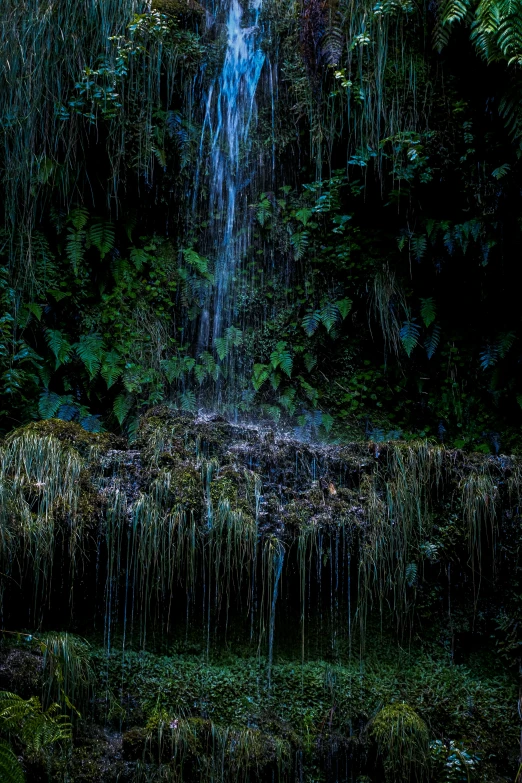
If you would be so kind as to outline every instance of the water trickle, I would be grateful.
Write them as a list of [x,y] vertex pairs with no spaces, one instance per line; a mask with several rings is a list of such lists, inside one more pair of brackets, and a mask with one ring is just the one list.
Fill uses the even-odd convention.
[[226,26],[227,30],[227,45],[222,69],[208,91],[201,147],[202,159],[205,139],[210,136],[209,160],[201,162],[208,172],[209,209],[209,251],[215,259],[215,286],[204,306],[199,328],[199,352],[207,350],[216,338],[223,337],[225,330],[233,324],[235,315],[234,279],[240,262],[249,242],[247,219],[248,185],[255,174],[248,159],[251,146],[250,129],[256,117],[256,93],[265,59],[260,43],[259,16],[263,0],[252,0],[249,11],[244,11],[239,0],[225,0],[228,5]]

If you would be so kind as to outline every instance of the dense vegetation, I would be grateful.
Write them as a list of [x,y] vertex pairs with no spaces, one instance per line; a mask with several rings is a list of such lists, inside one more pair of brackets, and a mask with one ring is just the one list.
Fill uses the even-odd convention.
[[0,580],[0,779],[5,780],[133,780],[466,781],[519,780],[520,550],[522,355],[518,270],[522,231],[522,6],[518,0],[240,0],[246,18],[260,5],[256,34],[264,59],[248,136],[238,147],[242,198],[240,253],[227,290],[229,319],[217,335],[204,327],[217,305],[220,208],[209,201],[212,186],[209,156],[216,139],[204,114],[227,48],[226,2],[182,0],[3,0],[0,9]]

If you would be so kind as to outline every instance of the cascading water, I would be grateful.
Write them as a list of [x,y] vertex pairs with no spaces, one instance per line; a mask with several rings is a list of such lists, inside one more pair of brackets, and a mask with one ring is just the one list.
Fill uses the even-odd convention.
[[202,162],[208,179],[208,200],[209,225],[207,237],[208,251],[215,263],[215,285],[203,308],[198,335],[199,353],[210,349],[217,338],[223,337],[226,329],[234,325],[236,306],[235,276],[249,242],[247,214],[248,202],[248,184],[255,178],[250,159],[251,142],[250,132],[257,115],[256,94],[265,59],[260,43],[259,17],[263,0],[253,0],[247,13],[238,0],[228,0],[227,21],[227,44],[223,67],[208,92],[201,144],[202,154],[206,138],[210,138],[210,146],[207,160]]

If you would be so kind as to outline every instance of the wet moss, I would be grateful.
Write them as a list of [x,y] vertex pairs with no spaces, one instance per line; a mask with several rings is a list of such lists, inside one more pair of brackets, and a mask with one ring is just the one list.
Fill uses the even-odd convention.
[[57,419],[50,419],[27,424],[11,432],[6,440],[11,440],[27,433],[31,433],[41,437],[51,436],[64,443],[76,449],[81,456],[88,457],[94,448],[102,453],[110,449],[126,448],[126,441],[122,438],[109,433],[94,433],[86,431],[77,422],[68,422]]
[[203,6],[195,0],[153,0],[152,4],[152,8],[166,14],[176,16],[180,16],[195,15],[199,17],[203,16],[205,14],[205,10]]

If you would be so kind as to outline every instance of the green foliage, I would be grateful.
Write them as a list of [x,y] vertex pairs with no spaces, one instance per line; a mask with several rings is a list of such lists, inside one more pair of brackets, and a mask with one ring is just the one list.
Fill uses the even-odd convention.
[[50,705],[59,704],[64,711],[68,710],[78,715],[78,707],[82,707],[86,703],[94,682],[94,674],[91,667],[89,652],[89,644],[84,640],[72,634],[66,633],[51,633],[44,636],[40,641],[40,645],[43,652],[43,669],[45,702]]
[[79,357],[85,366],[92,380],[100,370],[102,359],[105,349],[104,338],[98,333],[93,333],[88,335],[81,335],[79,341],[76,345],[76,351]]
[[372,734],[375,738],[380,752],[384,756],[387,781],[409,780],[412,766],[416,768],[418,774],[422,775],[423,769],[427,763],[429,733],[425,723],[409,705],[402,703],[395,703],[382,708],[372,721]]
[[133,405],[133,400],[130,395],[120,394],[113,400],[113,412],[118,422],[121,426],[127,417]]
[[115,242],[115,235],[112,223],[102,220],[97,220],[92,223],[86,235],[86,247],[92,245],[97,248],[102,259],[114,248]]
[[30,754],[36,754],[56,743],[69,741],[71,737],[71,725],[67,717],[59,712],[59,704],[53,704],[44,712],[39,699],[35,697],[25,700],[15,694],[4,691],[0,693],[0,731],[17,736]]
[[309,242],[309,234],[305,231],[300,231],[292,234],[290,238],[291,243],[294,249],[294,256],[297,261],[301,260],[305,255]]
[[436,307],[434,299],[432,297],[424,299],[421,299],[421,316],[424,323],[427,328],[435,321],[436,317]]
[[271,353],[270,360],[273,368],[275,369],[280,368],[289,378],[292,373],[293,361],[291,352],[287,348],[286,342],[282,341],[278,342],[275,350]]
[[443,783],[468,783],[472,777],[479,760],[467,751],[463,743],[452,740],[442,742],[440,739],[430,743],[430,755],[437,774],[437,780]]
[[9,745],[4,741],[0,739],[0,774],[1,778],[4,783],[24,783],[25,779],[25,776],[17,757]]
[[415,318],[404,322],[402,327],[400,330],[400,338],[405,351],[410,358],[412,352],[418,343],[418,340],[420,332],[420,328],[416,322]]

